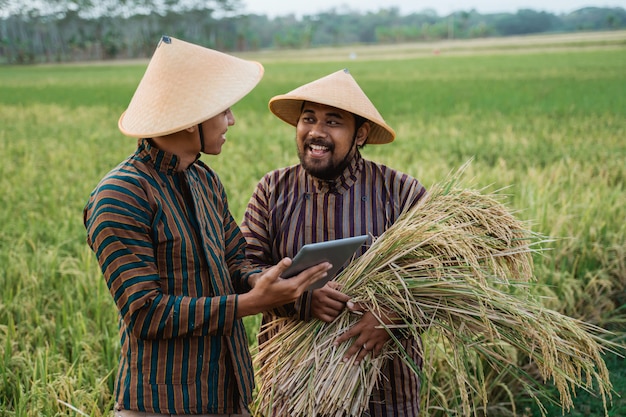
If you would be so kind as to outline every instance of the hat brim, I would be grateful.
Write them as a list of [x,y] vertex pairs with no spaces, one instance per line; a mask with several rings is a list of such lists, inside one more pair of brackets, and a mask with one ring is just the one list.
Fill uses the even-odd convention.
[[[338,107],[330,102],[318,99],[314,100],[304,97],[299,97],[287,94],[285,95],[279,95],[272,98],[269,103],[269,108],[272,113],[280,119],[293,126],[297,126],[300,116],[302,107],[304,102],[313,102],[334,107]],[[352,111],[350,112],[362,117],[369,121],[371,125],[366,144],[384,144],[392,142],[395,138],[395,131],[384,122],[372,120],[367,115]],[[343,109],[349,111],[351,110]]]
[[301,86],[286,94],[278,95],[272,98],[269,102],[270,111],[282,120],[294,126],[297,125],[303,101],[316,103],[329,106],[353,113],[369,121],[371,126],[365,143],[372,144],[383,144],[391,142],[395,139],[395,132],[384,120],[376,108],[348,71],[344,69]]

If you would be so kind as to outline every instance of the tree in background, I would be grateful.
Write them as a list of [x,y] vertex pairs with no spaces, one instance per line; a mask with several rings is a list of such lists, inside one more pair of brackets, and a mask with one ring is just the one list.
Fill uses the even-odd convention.
[[278,48],[305,48],[351,44],[398,43],[556,32],[567,32],[585,30],[611,30],[626,28],[626,10],[622,8],[586,8],[564,15],[557,15],[525,9],[518,12],[482,15],[474,10],[455,12],[447,16],[439,16],[432,10],[403,15],[394,7],[364,13],[346,8],[335,8],[299,18],[293,15],[280,16],[270,19],[266,15],[242,14],[242,0],[50,0],[35,2],[24,2],[20,0],[0,0],[0,63],[21,64],[117,59],[146,58],[153,51],[155,41],[161,34],[168,34],[216,49],[227,51],[239,51]]

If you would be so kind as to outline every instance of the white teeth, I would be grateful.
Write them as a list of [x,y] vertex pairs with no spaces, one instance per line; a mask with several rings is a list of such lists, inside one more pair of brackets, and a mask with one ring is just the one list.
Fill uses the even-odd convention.
[[311,149],[317,151],[324,151],[328,150],[328,148],[324,146],[316,145],[312,145],[314,144],[310,145]]

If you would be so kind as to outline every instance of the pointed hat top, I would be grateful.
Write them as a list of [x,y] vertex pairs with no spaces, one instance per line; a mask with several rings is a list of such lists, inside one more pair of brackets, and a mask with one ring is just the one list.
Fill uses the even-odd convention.
[[213,117],[236,103],[252,90],[262,78],[264,70],[260,63],[241,59],[236,57],[167,36],[162,36],[144,74],[127,108],[118,121],[118,128],[127,136],[142,138],[161,136],[180,131]]

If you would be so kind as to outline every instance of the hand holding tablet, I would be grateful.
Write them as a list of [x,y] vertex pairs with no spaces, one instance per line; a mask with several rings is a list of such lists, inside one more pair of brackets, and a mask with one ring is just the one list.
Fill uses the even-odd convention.
[[322,262],[330,262],[332,266],[326,277],[310,285],[308,290],[320,288],[335,277],[337,273],[362,245],[367,239],[367,235],[358,236],[304,245],[292,260],[291,266],[285,270],[281,276],[287,278],[294,276],[306,269]]

